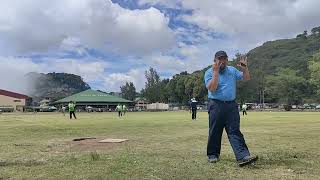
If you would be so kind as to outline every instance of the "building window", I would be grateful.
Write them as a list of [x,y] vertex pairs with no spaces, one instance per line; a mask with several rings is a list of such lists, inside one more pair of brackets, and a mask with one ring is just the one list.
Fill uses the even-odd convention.
[[14,100],[14,102],[21,102],[21,100]]

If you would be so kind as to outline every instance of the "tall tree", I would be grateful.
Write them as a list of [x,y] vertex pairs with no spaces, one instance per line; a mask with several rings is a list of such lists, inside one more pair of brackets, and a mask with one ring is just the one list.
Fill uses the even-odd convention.
[[152,103],[155,102],[160,102],[161,100],[161,95],[160,82],[160,77],[155,69],[151,68],[150,67],[149,71],[145,71],[145,75],[146,79],[145,87],[141,92],[143,97],[145,97],[148,101]]
[[319,27],[315,27],[311,30],[312,34],[316,35],[320,34],[320,25]]
[[169,98],[169,102],[177,102],[178,98],[178,96],[175,91],[176,83],[177,81],[175,75],[169,82],[166,86],[167,92],[168,90]]
[[185,80],[185,94],[189,100],[190,99],[195,95],[193,95],[194,93],[194,88],[196,80],[196,76],[192,74],[193,75],[191,75],[187,78]]
[[134,82],[126,82],[126,84],[120,87],[121,91],[122,97],[128,100],[134,101],[135,99],[136,93],[136,89],[133,83]]
[[307,31],[305,31],[301,34],[297,35],[297,38],[301,38],[306,39],[308,35]]
[[159,88],[160,90],[160,102],[168,103],[169,102],[169,98],[170,96],[169,91],[167,87],[167,83],[168,84],[170,80],[168,79],[164,79],[162,80],[161,80]]
[[182,104],[187,101],[188,101],[188,97],[186,97],[185,92],[185,83],[186,77],[183,75],[179,75],[181,76],[177,76],[177,82],[175,88],[175,92],[177,95],[177,102],[181,104]]
[[205,86],[204,79],[204,71],[199,71],[199,72],[195,74],[195,80],[193,90],[193,97],[195,97],[199,102],[203,102],[207,100],[207,92],[208,92]]

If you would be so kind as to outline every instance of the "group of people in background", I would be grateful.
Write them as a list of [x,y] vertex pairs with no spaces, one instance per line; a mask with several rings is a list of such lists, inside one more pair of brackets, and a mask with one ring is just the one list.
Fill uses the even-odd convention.
[[[192,98],[189,103],[190,105],[190,112],[192,115],[192,120],[196,120],[197,116],[197,110],[198,100],[197,102],[195,98]],[[247,115],[247,110],[248,106],[244,103],[241,106],[240,104],[240,109],[242,112],[243,117],[245,115]]]
[[[197,108],[198,100],[197,102],[195,98],[192,98],[190,101],[190,112],[192,115],[192,120],[196,120],[197,118]],[[75,120],[76,118],[77,120],[75,113],[75,106],[76,106],[75,102],[71,101],[70,101],[68,105],[68,109],[70,118],[71,120],[73,116]],[[115,109],[118,113],[118,117],[121,117],[125,115],[127,111],[127,109],[126,105],[124,105],[118,104]],[[246,115],[247,115],[247,106],[245,103],[240,106],[243,116]],[[65,117],[66,108],[64,105],[62,108],[62,112]]]
[[[75,111],[76,103],[72,101],[71,100],[68,104],[68,109],[70,117],[71,120],[73,116],[75,120],[76,118],[77,120],[75,113]],[[127,109],[126,105],[117,104],[116,109],[115,109],[118,113],[118,117],[121,117],[125,115],[127,111]],[[62,106],[61,109],[62,112],[65,117],[66,107],[66,106]]]
[[118,104],[116,108],[116,110],[118,113],[118,117],[121,117],[125,115],[127,110],[127,107],[124,105],[122,105]]
[[[75,106],[76,106],[75,102],[71,101],[68,103],[68,109],[70,118],[71,120],[73,116],[75,120],[76,118],[77,120],[75,113]],[[65,106],[64,107],[63,105],[61,109],[63,114],[65,117],[66,107]]]

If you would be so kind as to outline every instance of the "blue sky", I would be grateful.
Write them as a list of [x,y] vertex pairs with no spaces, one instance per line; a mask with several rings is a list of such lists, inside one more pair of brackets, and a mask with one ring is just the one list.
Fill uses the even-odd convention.
[[15,74],[0,81],[0,88],[22,92],[26,92],[25,82],[18,82],[24,74],[31,71],[47,73],[52,72],[61,72],[72,73],[82,76],[87,83],[94,89],[100,89],[106,91],[119,91],[119,87],[127,81],[133,82],[139,90],[144,87],[145,80],[144,73],[149,67],[155,68],[163,78],[169,78],[173,75],[185,71],[192,72],[206,67],[212,63],[212,56],[218,49],[226,50],[231,58],[237,52],[244,53],[266,41],[282,38],[292,38],[297,34],[319,25],[320,13],[316,7],[320,7],[320,2],[315,0],[284,0],[280,2],[275,0],[266,1],[254,0],[243,1],[229,0],[176,0],[82,0],[26,0],[22,2],[18,0],[3,0],[0,9],[2,13],[0,20],[0,76],[5,77],[8,73]]

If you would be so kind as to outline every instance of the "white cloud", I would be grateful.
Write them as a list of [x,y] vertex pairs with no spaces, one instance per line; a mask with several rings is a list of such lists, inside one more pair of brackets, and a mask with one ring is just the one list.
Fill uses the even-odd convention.
[[89,60],[60,59],[48,59],[42,62],[35,63],[32,59],[28,58],[2,57],[0,55],[0,88],[5,89],[26,93],[28,93],[30,89],[30,82],[28,82],[24,79],[24,75],[29,72],[37,72],[41,73],[58,72],[70,73],[74,74],[79,75],[84,78],[84,81],[89,82],[93,82],[101,80],[105,77],[105,71],[110,65],[107,63],[100,60],[93,59]]
[[214,50],[209,48],[209,45],[187,45],[183,43],[179,43],[179,47],[172,50],[172,54],[158,53],[143,57],[140,61],[142,61],[146,67],[152,67],[156,69],[159,74],[171,74],[173,75],[185,71],[191,73],[197,70],[201,70],[203,68],[207,67],[211,62]]
[[[102,50],[113,51],[124,57],[129,54],[143,56],[168,49],[175,45],[175,33],[168,27],[169,19],[157,9],[153,8],[142,10],[129,10],[123,8],[109,0],[57,0],[53,1],[45,0],[27,0],[23,1],[15,0],[2,0],[0,8],[2,14],[0,17],[0,73],[1,77],[5,77],[6,73],[12,75],[6,79],[2,78],[0,82],[2,88],[14,90],[24,91],[25,87],[24,83],[21,77],[26,73],[32,71],[45,73],[52,72],[62,72],[76,74],[82,76],[84,80],[96,87],[119,91],[119,87],[125,81],[133,81],[139,90],[144,86],[144,70],[133,69],[124,74],[108,74],[107,69],[112,65],[104,60],[97,59],[88,54],[87,48],[93,48]],[[39,54],[49,57],[34,61],[30,58],[17,58],[20,55]],[[88,57],[79,59],[54,58],[50,56],[70,57],[69,52],[76,53],[82,57]],[[115,58],[112,63],[114,65],[118,64]],[[128,61],[128,70],[132,63]],[[107,80],[106,84],[100,83]]]
[[[271,0],[267,1],[257,0],[240,1],[232,0],[205,0],[201,1],[195,0],[161,1],[163,0],[139,0],[140,4],[161,4],[169,7],[187,9],[193,10],[191,15],[181,15],[174,18],[200,26],[199,30],[187,27],[180,27],[175,30],[176,35],[182,42],[178,42],[178,48],[174,49],[175,53],[186,57],[181,61],[175,57],[169,57],[160,54],[155,58],[157,61],[153,58],[145,63],[155,64],[155,68],[159,67],[160,72],[168,70],[173,73],[186,70],[190,72],[201,69],[212,63],[212,58],[215,52],[219,50],[226,50],[232,59],[237,51],[243,53],[253,48],[262,44],[263,42],[283,38],[291,38],[305,30],[309,30],[315,26],[319,26],[320,12],[317,7],[320,7],[320,1],[312,0],[285,0],[281,1]],[[184,44],[183,41],[188,41],[196,44],[190,45]],[[214,38],[209,33],[216,33],[219,38]],[[170,63],[170,65],[164,66],[165,62]],[[219,37],[219,34],[224,36]]]
[[114,73],[107,75],[104,79],[104,86],[106,89],[106,91],[118,91],[120,90],[120,86],[124,85],[127,82],[133,82],[133,83],[135,86],[137,91],[140,91],[143,87],[144,89],[145,81],[145,69],[132,69],[127,72],[129,73]]
[[77,38],[83,45],[93,48],[109,48],[116,51],[137,54],[143,54],[169,48],[174,44],[174,34],[168,26],[168,18],[158,10],[154,8],[143,10],[130,10],[122,8],[117,4],[112,3],[110,0],[57,0],[53,1],[45,0],[27,0],[23,1],[17,0],[2,0],[0,8],[2,14],[0,18],[0,46],[2,54],[13,53],[47,52],[59,48],[62,42],[69,38]]
[[[103,88],[108,91],[119,91],[119,87],[127,81],[133,82],[139,90],[144,87],[145,80],[144,75],[145,69],[136,69],[132,67],[154,67],[159,73],[174,74],[183,71],[190,72],[201,69],[212,63],[212,57],[217,50],[226,50],[231,58],[236,51],[244,52],[266,41],[281,38],[290,38],[303,31],[319,25],[320,13],[320,1],[312,0],[285,0],[281,1],[271,0],[267,1],[257,0],[240,1],[232,0],[179,0],[175,1],[165,0],[139,0],[139,4],[164,4],[170,7],[194,10],[192,15],[185,15],[174,18],[198,25],[203,30],[189,29],[185,27],[180,27],[173,32],[168,26],[169,18],[157,9],[153,8],[142,10],[127,10],[108,0],[27,0],[23,1],[15,0],[2,0],[0,8],[1,13],[0,20],[0,77],[7,77],[5,81],[1,78],[0,83],[2,87],[9,87],[20,77],[11,74],[23,74],[30,71],[45,72],[66,72],[81,75],[87,81],[95,85],[99,82],[99,88]],[[128,57],[125,63],[121,61],[121,70],[128,69],[127,73],[108,73],[108,68],[119,63],[116,58],[112,61],[112,65],[101,60],[93,58],[87,53],[86,48],[99,48],[103,50],[112,51],[123,57]],[[67,59],[59,59],[49,58],[37,63],[28,58],[12,58],[8,54],[15,56],[22,53],[48,52],[59,53],[63,56],[66,51],[76,52],[79,56],[89,57],[85,60]],[[210,35],[213,31],[227,36],[220,38],[214,38]],[[183,43],[184,41],[197,42],[192,45]],[[175,37],[181,38],[176,44]]]
[[[195,0],[180,0],[175,3],[181,3],[183,9],[193,9],[193,15],[184,15],[182,19],[190,23],[198,24],[201,28],[216,32],[220,32],[225,33],[228,37],[227,41],[234,42],[236,45],[236,49],[244,49],[243,47],[248,50],[266,41],[281,38],[288,38],[293,37],[304,30],[310,30],[312,27],[319,26],[320,12],[318,8],[320,5],[320,1],[314,0],[285,0],[281,1],[273,0],[266,1],[258,0],[239,1],[235,0],[205,0],[201,1]],[[144,3],[150,2],[150,3],[154,4],[158,3],[172,6],[172,3],[168,3],[157,0],[143,0]]]
[[101,79],[104,75],[106,69],[110,66],[109,63],[104,62],[104,61],[92,59],[90,60],[85,60],[65,59],[57,59],[55,60],[49,60],[40,65],[43,66],[50,66],[46,68],[44,67],[41,69],[44,70],[44,69],[48,72],[62,72],[74,74],[82,76],[84,80],[88,82],[97,80]]
[[172,73],[177,73],[185,70],[186,67],[185,62],[177,57],[167,55],[159,54],[154,54],[154,55],[146,57],[145,56],[144,62],[145,60],[147,65],[154,68],[159,72]]
[[145,82],[145,77],[144,73],[146,69],[132,69],[125,73],[111,73],[107,71],[111,68],[111,64],[105,62],[97,59],[83,59],[79,60],[71,59],[46,59],[36,63],[32,59],[28,58],[6,57],[0,57],[0,89],[4,89],[28,94],[32,89],[31,82],[27,82],[24,76],[29,72],[47,73],[52,72],[60,73],[61,72],[74,74],[79,75],[83,77],[84,81],[92,85],[93,83],[92,89],[99,89],[109,91],[120,91],[120,86],[124,85],[126,81],[127,82],[133,82],[136,87],[137,91],[139,91],[144,88]]
[[208,66],[212,61],[211,62],[212,53],[210,49],[206,46],[200,45],[197,46],[193,45],[186,46],[188,45],[185,45],[180,47],[180,53],[184,56],[186,57],[186,70],[191,73],[192,72],[194,71],[203,69],[203,68]]
[[0,55],[0,89],[2,89],[14,91],[22,93],[29,93],[31,89],[30,88],[29,83],[25,80],[24,75],[27,73],[31,71],[35,71],[40,68],[40,66],[34,63],[29,59],[20,58],[6,57],[1,57]]
[[63,56],[70,52],[75,53],[78,55],[82,56],[86,56],[89,57],[90,55],[87,51],[86,46],[82,45],[79,38],[69,37],[65,39],[61,42],[59,49],[62,50],[57,53]]

